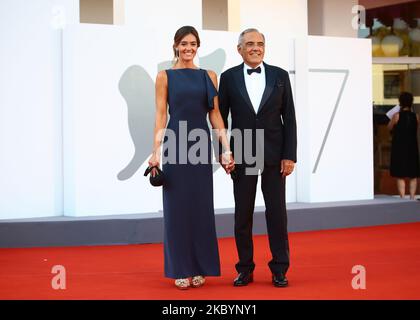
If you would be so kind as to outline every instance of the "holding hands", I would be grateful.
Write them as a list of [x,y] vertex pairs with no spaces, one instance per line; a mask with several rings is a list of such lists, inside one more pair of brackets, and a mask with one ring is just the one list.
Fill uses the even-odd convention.
[[220,155],[219,160],[220,163],[228,175],[229,174],[235,169],[235,162],[231,151],[225,151],[224,153]]

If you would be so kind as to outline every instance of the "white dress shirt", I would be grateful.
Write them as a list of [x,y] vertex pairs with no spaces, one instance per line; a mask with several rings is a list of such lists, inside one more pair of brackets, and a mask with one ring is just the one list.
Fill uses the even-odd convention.
[[261,73],[253,72],[250,76],[247,72],[248,69],[254,69],[250,67],[244,62],[244,69],[243,69],[246,88],[252,104],[256,113],[258,112],[259,107],[265,88],[266,84],[265,69],[263,63],[255,68],[261,67]]

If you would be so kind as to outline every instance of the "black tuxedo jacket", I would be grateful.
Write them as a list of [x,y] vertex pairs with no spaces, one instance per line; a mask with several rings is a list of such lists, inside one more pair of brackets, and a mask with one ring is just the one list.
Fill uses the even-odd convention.
[[[242,132],[242,153],[241,158],[244,163],[244,156],[245,148],[252,148],[252,155],[257,155],[259,151],[262,139],[256,139],[256,129],[264,129],[264,165],[279,165],[282,159],[287,159],[296,162],[297,137],[295,112],[290,82],[288,72],[278,67],[272,66],[264,63],[266,78],[266,85],[257,114],[252,104],[247,92],[243,73],[244,63],[229,69],[222,73],[220,80],[219,91],[219,101],[220,111],[226,128],[228,128],[228,116],[230,111],[232,122],[231,131],[238,130]],[[252,133],[252,144],[245,145],[245,129],[250,129]],[[236,161],[238,156],[235,152],[235,143],[238,143],[237,138],[231,138],[230,143]]]

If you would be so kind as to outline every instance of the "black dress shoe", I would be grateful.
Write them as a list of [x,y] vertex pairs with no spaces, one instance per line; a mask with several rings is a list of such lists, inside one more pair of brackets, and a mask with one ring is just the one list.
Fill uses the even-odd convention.
[[284,287],[288,286],[288,281],[284,274],[280,273],[281,274],[273,274],[272,277],[272,282],[275,287]]
[[245,286],[252,282],[253,282],[253,273],[247,272],[242,272],[238,274],[238,275],[235,279],[233,284],[235,285],[233,286]]

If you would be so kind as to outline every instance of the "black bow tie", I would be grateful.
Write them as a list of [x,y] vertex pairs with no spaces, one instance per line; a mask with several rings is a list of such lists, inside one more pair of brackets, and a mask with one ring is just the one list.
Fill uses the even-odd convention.
[[254,69],[247,69],[248,76],[249,74],[250,76],[253,72],[260,73],[261,73],[261,67],[258,67]]

